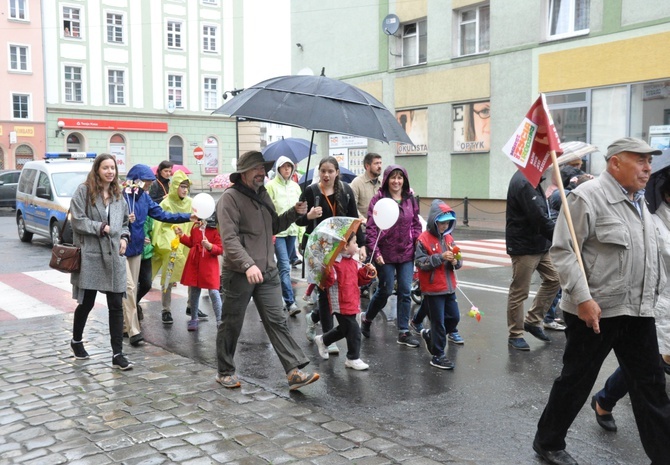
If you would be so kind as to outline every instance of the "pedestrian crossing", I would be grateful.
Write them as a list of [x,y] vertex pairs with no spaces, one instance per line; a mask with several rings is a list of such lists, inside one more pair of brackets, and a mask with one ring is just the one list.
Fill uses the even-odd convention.
[[456,241],[457,246],[461,249],[463,264],[461,270],[490,268],[511,266],[511,261],[509,256],[506,252],[505,239],[488,239],[486,240],[472,240]]

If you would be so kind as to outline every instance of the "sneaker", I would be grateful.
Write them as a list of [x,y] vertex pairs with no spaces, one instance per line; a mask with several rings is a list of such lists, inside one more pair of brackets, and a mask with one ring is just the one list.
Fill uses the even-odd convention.
[[304,294],[302,298],[308,305],[314,305],[315,302],[314,301],[311,295],[305,294]]
[[308,341],[312,342],[315,340],[316,332],[316,324],[312,319],[312,314],[313,313],[310,312],[306,313],[306,337]]
[[133,363],[128,360],[122,352],[113,356],[112,364],[113,368],[119,369],[123,371],[127,370],[132,369]]
[[301,388],[318,380],[320,375],[317,373],[306,373],[296,368],[290,372],[287,376],[288,381],[290,390],[296,390]]
[[449,333],[447,337],[449,342],[451,342],[458,345],[462,345],[464,344],[464,340],[460,335],[458,331],[450,333]]
[[301,309],[294,303],[291,304],[286,306],[286,310],[288,311],[289,316],[293,317],[300,313],[301,311]]
[[409,325],[411,330],[413,330],[416,334],[420,335],[422,331],[424,328],[422,323],[416,323],[413,321],[411,319]]
[[142,335],[143,334],[139,333],[135,335],[130,337],[129,340],[130,344],[134,347],[138,347],[143,344],[144,344],[144,340]]
[[[208,319],[208,315],[203,312],[199,309],[198,312],[198,319],[201,320],[206,320]],[[191,309],[192,308],[188,307],[186,309],[186,315],[190,316],[191,314]]]
[[434,351],[433,350],[433,346],[431,337],[429,329],[423,329],[421,332],[421,336],[425,342],[426,344],[426,348],[429,354],[432,356]]
[[430,365],[444,370],[452,370],[455,366],[453,362],[448,359],[444,356],[439,357],[437,356],[433,356],[431,360]]
[[194,319],[190,320],[189,320],[187,324],[187,330],[190,331],[197,331],[198,329],[199,323],[198,319],[192,320]]
[[543,325],[544,329],[552,330],[557,331],[565,331],[566,327],[563,324],[559,323],[555,320],[554,321],[548,322],[543,322]]
[[339,355],[340,351],[338,347],[335,343],[333,343],[327,347],[328,354]]
[[524,338],[509,338],[508,340],[508,344],[513,348],[517,350],[524,351],[529,351],[530,347],[527,343]]
[[290,265],[294,268],[296,268],[304,262],[299,258]]
[[229,389],[239,388],[242,385],[236,375],[221,375],[217,373],[216,378],[215,377],[216,382]]
[[524,322],[524,330],[542,341],[549,343],[551,342],[551,340],[540,326],[534,326]]
[[405,345],[409,347],[416,348],[420,346],[419,340],[410,334],[412,333],[408,331],[399,334],[397,341],[398,344]]
[[362,317],[361,324],[361,333],[364,337],[368,338],[370,337],[371,321],[369,321],[364,317]]
[[345,368],[349,368],[360,371],[367,370],[370,366],[364,362],[360,359],[351,360],[346,358],[345,363]]
[[85,349],[84,346],[83,342],[77,342],[71,341],[70,346],[76,360],[83,360],[88,359],[91,357],[90,356]]
[[315,337],[314,341],[317,347],[320,356],[325,360],[329,359],[329,354],[328,350],[323,342],[323,337],[324,336],[320,335]]
[[173,324],[174,321],[171,315],[171,312],[167,311],[162,313],[162,322],[165,324]]

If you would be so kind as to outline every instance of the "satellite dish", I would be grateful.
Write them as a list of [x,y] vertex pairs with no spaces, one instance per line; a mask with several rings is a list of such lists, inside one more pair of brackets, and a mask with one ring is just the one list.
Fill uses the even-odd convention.
[[394,35],[398,31],[400,24],[400,20],[398,16],[394,14],[388,14],[384,19],[382,23],[382,28],[384,32],[388,35]]

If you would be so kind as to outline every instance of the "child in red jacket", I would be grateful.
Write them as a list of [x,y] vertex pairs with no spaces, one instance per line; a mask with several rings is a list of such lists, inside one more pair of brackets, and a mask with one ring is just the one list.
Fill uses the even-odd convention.
[[326,271],[325,286],[331,314],[335,314],[339,325],[326,333],[314,338],[320,355],[324,359],[329,359],[328,346],[346,337],[347,345],[347,358],[344,366],[356,370],[366,370],[369,366],[360,359],[361,334],[359,325],[356,318],[360,311],[360,297],[359,286],[368,284],[376,274],[374,267],[369,263],[359,269],[357,261],[352,258],[358,251],[355,231],[348,239],[346,247],[338,256],[332,266]]
[[195,224],[189,237],[177,225],[174,229],[182,244],[190,248],[180,283],[189,287],[189,306],[191,310],[191,319],[188,323],[187,331],[196,331],[198,327],[198,316],[199,302],[202,288],[208,290],[218,327],[221,321],[221,311],[222,303],[219,291],[220,283],[220,269],[218,257],[224,251],[216,223],[216,219],[214,215],[205,222],[201,221],[199,226]]

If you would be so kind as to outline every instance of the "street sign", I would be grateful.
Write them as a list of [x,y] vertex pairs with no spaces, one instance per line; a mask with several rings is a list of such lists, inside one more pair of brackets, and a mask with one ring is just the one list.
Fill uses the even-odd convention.
[[202,160],[204,156],[204,151],[201,147],[197,147],[193,150],[193,154],[197,161],[198,160]]

